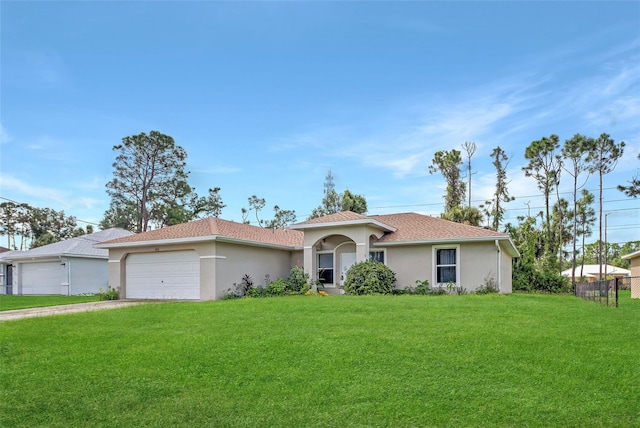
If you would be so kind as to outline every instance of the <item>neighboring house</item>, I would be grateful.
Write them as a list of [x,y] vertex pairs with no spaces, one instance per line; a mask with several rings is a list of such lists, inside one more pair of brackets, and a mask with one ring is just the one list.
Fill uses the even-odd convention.
[[[600,265],[596,264],[588,264],[583,266],[576,266],[575,277],[577,282],[584,278],[588,282],[592,282],[596,280],[600,277]],[[621,278],[626,277],[630,275],[630,271],[626,269],[610,265],[602,265],[602,275],[606,277]],[[571,278],[572,274],[572,269],[570,268],[561,272],[561,275],[565,277]]]
[[98,247],[109,249],[109,285],[120,288],[122,298],[211,300],[220,298],[248,273],[259,286],[267,274],[270,278],[287,277],[292,266],[302,266],[313,280],[320,279],[327,291],[339,293],[344,281],[344,273],[353,263],[370,259],[382,262],[396,272],[398,289],[416,285],[416,280],[428,280],[432,286],[456,285],[472,291],[489,282],[493,282],[503,294],[512,292],[512,258],[519,255],[508,234],[414,213],[367,216],[347,211],[299,223],[284,229],[267,229],[215,218],[209,218],[125,237],[103,243]]
[[3,274],[2,283],[2,294],[37,295],[73,295],[98,293],[100,288],[106,289],[108,285],[108,250],[95,248],[95,244],[120,237],[132,235],[132,233],[122,229],[113,228],[39,247],[26,251],[12,251],[0,254],[0,262]]
[[631,298],[640,298],[640,250],[639,250],[632,253],[622,256],[623,259],[630,260],[630,274],[633,279],[631,282]]

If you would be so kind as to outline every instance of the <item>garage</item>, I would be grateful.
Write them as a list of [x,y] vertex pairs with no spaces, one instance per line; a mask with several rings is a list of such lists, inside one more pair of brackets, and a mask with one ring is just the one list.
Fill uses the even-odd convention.
[[62,294],[62,283],[66,281],[66,273],[65,266],[59,261],[49,262],[25,263],[21,264],[21,287],[20,294],[27,295],[49,295]]
[[194,251],[168,251],[162,252],[129,254],[126,259],[126,298],[133,299],[181,299],[200,300],[200,266],[198,254]]

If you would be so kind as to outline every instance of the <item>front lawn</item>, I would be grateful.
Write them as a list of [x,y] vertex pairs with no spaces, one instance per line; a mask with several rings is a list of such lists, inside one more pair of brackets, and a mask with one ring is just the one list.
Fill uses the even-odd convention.
[[48,296],[33,296],[11,295],[0,295],[0,311],[5,311],[10,310],[62,305],[98,301],[99,299],[98,295],[82,296],[64,296],[60,295]]
[[375,426],[536,426],[541,427],[640,426],[640,366],[640,300],[633,300],[623,293],[619,308],[605,307],[570,296],[541,295],[387,296],[304,296],[195,303],[178,302],[0,323],[0,426],[187,426],[272,426],[276,427]]

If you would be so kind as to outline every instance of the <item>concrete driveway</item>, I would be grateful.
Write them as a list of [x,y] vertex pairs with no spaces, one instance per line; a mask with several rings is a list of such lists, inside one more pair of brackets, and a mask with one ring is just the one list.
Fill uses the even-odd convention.
[[23,309],[4,311],[0,311],[0,321],[18,320],[19,319],[55,315],[82,312],[102,310],[113,309],[121,307],[143,304],[147,302],[131,301],[111,300],[113,301],[104,301],[64,305],[46,307]]

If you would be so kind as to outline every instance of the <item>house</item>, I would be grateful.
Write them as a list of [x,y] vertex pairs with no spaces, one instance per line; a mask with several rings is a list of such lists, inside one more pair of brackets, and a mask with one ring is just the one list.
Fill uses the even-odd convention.
[[384,263],[397,273],[397,287],[415,286],[416,280],[428,280],[432,286],[456,285],[472,291],[489,282],[497,285],[502,293],[510,293],[512,289],[512,258],[519,255],[509,235],[478,227],[465,225],[416,213],[408,213],[368,216],[346,211],[302,222],[283,229],[267,229],[216,218],[208,218],[112,240],[98,246],[109,250],[109,284],[120,289],[123,298],[212,300],[220,298],[248,273],[258,286],[266,278],[287,277],[292,266],[302,266],[313,280],[320,280],[327,291],[337,293],[341,290],[347,269],[356,262],[372,259]]
[[640,250],[628,254],[622,256],[623,259],[630,260],[630,276],[632,277],[631,284],[631,298],[640,298]]
[[73,295],[98,293],[100,288],[106,289],[108,285],[108,250],[95,248],[95,244],[120,237],[132,235],[132,233],[123,229],[113,228],[39,247],[26,251],[11,251],[0,254],[0,263],[2,294],[37,295]]
[[[600,276],[600,265],[596,264],[588,264],[583,266],[576,266],[575,277],[577,282],[578,281],[583,278],[589,282],[596,281]],[[626,269],[610,265],[602,265],[602,275],[606,277],[621,278],[626,277],[630,275],[630,271]],[[571,278],[572,274],[572,269],[570,268],[561,272],[561,275],[565,277]]]

